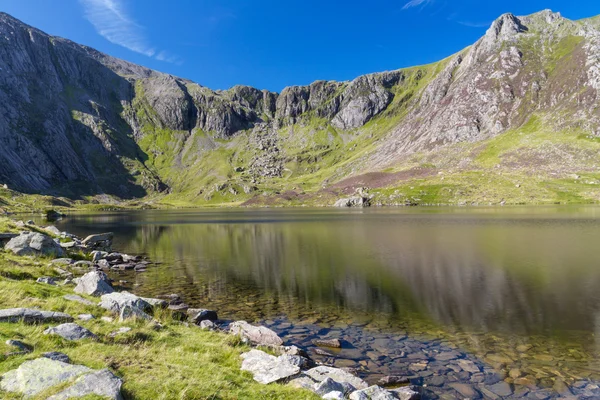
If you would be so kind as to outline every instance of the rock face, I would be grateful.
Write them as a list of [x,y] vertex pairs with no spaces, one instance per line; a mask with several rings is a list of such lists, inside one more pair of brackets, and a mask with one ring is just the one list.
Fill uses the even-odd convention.
[[254,326],[244,321],[236,321],[230,325],[229,329],[230,333],[241,336],[258,345],[275,346],[280,346],[283,344],[283,340],[273,331],[263,326]]
[[92,271],[80,277],[74,290],[77,293],[89,295],[94,296],[100,296],[115,292],[110,283],[110,280],[107,275],[103,272],[99,271]]
[[70,341],[73,341],[85,339],[97,339],[97,336],[88,330],[74,323],[64,323],[66,324],[59,325],[55,327],[49,328],[44,331],[44,334],[49,335],[56,335]]
[[69,322],[74,319],[69,314],[58,312],[46,311],[23,308],[14,308],[12,309],[8,309],[0,310],[0,322],[22,322],[31,324],[34,323],[59,322]]
[[5,249],[9,250],[18,255],[23,256],[32,256],[37,255],[61,257],[64,253],[64,252],[60,245],[53,240],[50,236],[35,232],[26,232],[12,239],[6,244]]
[[81,365],[74,365],[45,357],[25,362],[17,369],[8,372],[3,375],[0,384],[0,388],[7,392],[18,393],[28,397],[34,396],[50,388],[75,380],[72,384],[58,393],[47,398],[51,400],[63,400],[94,395],[113,400],[122,400],[121,391],[122,381],[108,370],[96,371]]
[[259,350],[252,350],[241,355],[243,360],[241,369],[253,373],[255,380],[260,383],[265,384],[276,382],[294,375],[300,372],[300,367],[289,362],[284,356],[276,357]]

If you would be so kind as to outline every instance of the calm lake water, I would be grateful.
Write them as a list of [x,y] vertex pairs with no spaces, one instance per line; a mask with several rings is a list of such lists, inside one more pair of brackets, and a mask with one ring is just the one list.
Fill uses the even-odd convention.
[[[455,373],[434,371],[435,357],[428,354],[456,349],[480,363],[484,374],[491,367],[515,394],[531,395],[536,387],[562,391],[600,378],[600,207],[503,207],[499,208],[416,208],[351,210],[317,209],[260,209],[137,211],[85,214],[75,214],[56,224],[59,228],[81,236],[106,231],[116,232],[114,248],[126,253],[143,254],[162,264],[140,274],[123,274],[134,292],[149,295],[180,293],[189,305],[217,309],[221,318],[259,321],[272,327],[290,341],[310,346],[310,338],[342,336],[350,348],[332,356],[314,356],[334,365],[354,367],[371,380],[390,373],[417,376],[426,384],[429,377]],[[393,347],[399,343],[429,355],[426,369],[402,361],[403,353]],[[449,383],[466,381],[478,387],[472,373],[438,385],[446,390]]]

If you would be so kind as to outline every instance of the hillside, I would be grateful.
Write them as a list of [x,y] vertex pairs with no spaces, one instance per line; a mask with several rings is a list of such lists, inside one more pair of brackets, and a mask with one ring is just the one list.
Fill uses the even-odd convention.
[[71,204],[75,201],[110,203],[138,199],[157,204],[329,205],[365,186],[376,204],[429,204],[588,203],[600,201],[600,121],[598,94],[600,87],[600,18],[572,21],[548,10],[524,17],[503,14],[473,46],[435,64],[361,76],[350,82],[317,81],[310,85],[287,87],[280,94],[239,85],[225,91],[214,91],[193,82],[122,61],[70,41],[48,35],[0,12],[0,182],[9,187],[0,191],[0,206],[11,207],[21,201],[20,193],[52,195],[37,204]]

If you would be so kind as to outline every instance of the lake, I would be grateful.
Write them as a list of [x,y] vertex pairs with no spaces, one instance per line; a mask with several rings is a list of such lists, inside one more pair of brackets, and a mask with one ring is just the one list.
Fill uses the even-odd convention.
[[[548,398],[558,393],[596,396],[600,369],[600,207],[546,207],[450,208],[294,209],[237,209],[159,210],[73,214],[55,225],[80,236],[107,231],[116,232],[114,248],[124,253],[143,254],[160,264],[143,273],[127,272],[116,278],[127,281],[124,286],[139,294],[153,296],[178,292],[190,306],[216,309],[222,319],[243,319],[264,324],[279,332],[286,342],[303,345],[317,362],[353,369],[372,383],[387,375],[405,376],[413,383],[428,385],[424,398],[455,396],[474,398],[481,396]],[[316,337],[338,337],[344,340],[344,349],[317,354],[310,341]]]

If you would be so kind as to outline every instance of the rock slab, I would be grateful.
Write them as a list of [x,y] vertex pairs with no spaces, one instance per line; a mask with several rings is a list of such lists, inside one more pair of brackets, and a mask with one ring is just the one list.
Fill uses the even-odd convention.
[[263,384],[267,384],[279,381],[297,374],[301,371],[299,366],[290,363],[285,359],[281,357],[276,357],[255,349],[241,355],[243,360],[241,369],[250,372],[254,375],[254,380]]
[[91,271],[82,276],[78,281],[76,286],[74,290],[76,293],[89,295],[94,296],[101,296],[105,294],[113,293],[114,291],[110,283],[110,279],[108,277],[104,272],[98,271]]
[[67,323],[53,327],[49,328],[44,331],[44,334],[49,335],[57,335],[67,340],[72,341],[80,340],[89,338],[92,339],[97,339],[97,336],[88,330],[74,323]]
[[273,331],[263,326],[254,326],[244,321],[236,321],[230,325],[229,329],[232,334],[239,335],[258,345],[267,345],[280,346],[283,344],[283,340]]

